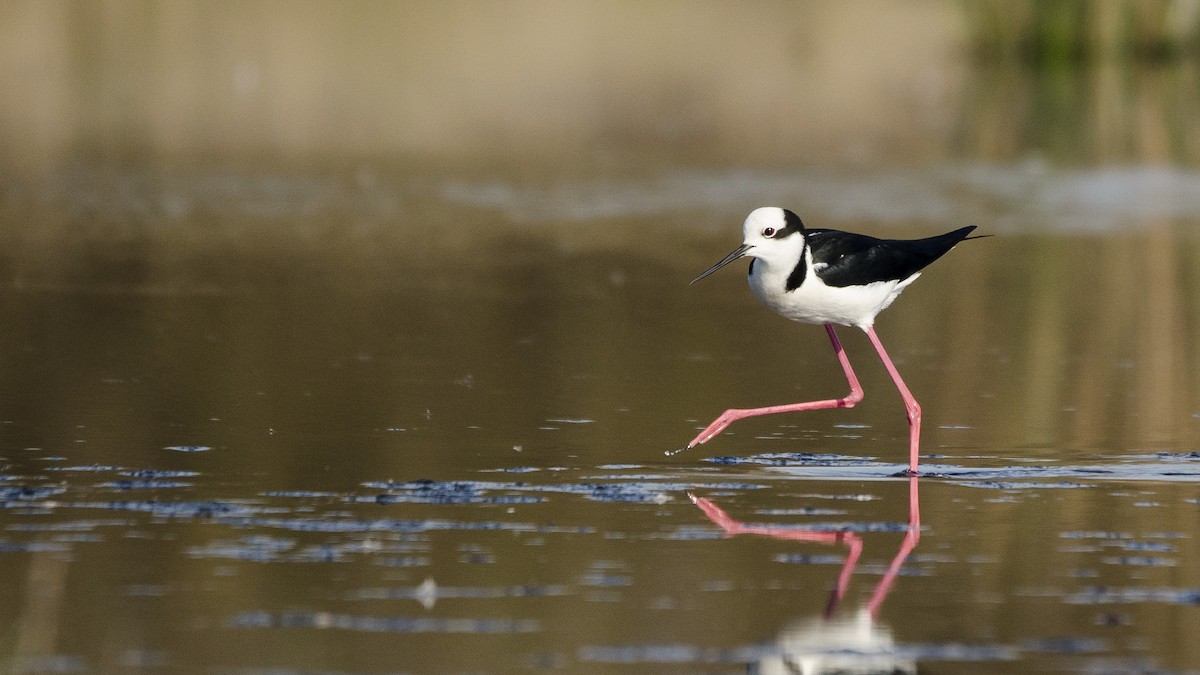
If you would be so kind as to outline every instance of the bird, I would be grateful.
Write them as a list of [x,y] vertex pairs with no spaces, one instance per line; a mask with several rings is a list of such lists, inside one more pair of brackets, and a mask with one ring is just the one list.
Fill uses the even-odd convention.
[[918,473],[921,408],[900,375],[874,329],[875,320],[927,267],[962,241],[991,235],[969,236],[977,227],[968,226],[935,236],[917,239],[885,239],[832,229],[808,228],[793,211],[778,207],[760,207],[751,212],[743,224],[743,244],[689,282],[694,284],[740,258],[752,258],[747,274],[750,289],[761,302],[785,318],[805,324],[823,324],[850,387],[849,393],[841,398],[726,411],[689,442],[684,451],[711,440],[732,423],[748,417],[818,409],[853,407],[863,399],[863,390],[835,331],[835,325],[858,327],[865,332],[903,399],[910,428],[910,449],[908,469],[901,473],[912,476]]

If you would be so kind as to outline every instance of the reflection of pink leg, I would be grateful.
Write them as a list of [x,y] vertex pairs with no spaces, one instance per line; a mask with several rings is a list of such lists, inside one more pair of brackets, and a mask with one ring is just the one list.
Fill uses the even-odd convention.
[[[727,535],[752,534],[787,540],[827,543],[843,543],[850,549],[826,608],[826,619],[831,616],[843,597],[864,546],[863,541],[857,534],[848,531],[832,532],[816,532],[784,528],[747,525],[732,518],[718,506],[707,499],[688,495],[713,523],[717,524]],[[906,535],[884,574],[876,586],[866,607],[871,617],[876,618],[899,573],[900,569],[920,540],[919,478],[914,474],[909,477],[909,517]]]
[[873,326],[869,326],[864,329],[901,395],[906,407],[907,416],[910,426],[910,453],[908,475],[916,475],[918,463],[921,414],[920,406],[910,392],[887,353],[875,332]]
[[880,608],[889,593],[901,567],[918,543],[920,538],[920,526],[918,479],[917,475],[913,474],[909,476],[909,501],[910,505],[908,530],[900,547],[882,578],[874,590],[866,607],[872,618],[877,617]]
[[708,499],[688,494],[691,499],[713,523],[719,526],[727,535],[748,534],[759,535],[784,540],[815,542],[831,544],[844,543],[849,550],[834,589],[827,605],[827,616],[831,615],[845,593],[863,548],[863,541],[857,534],[849,531],[825,532],[747,525],[730,517],[726,512]]
[[824,324],[836,354],[850,386],[850,393],[844,398],[763,407],[748,409],[731,409],[727,410],[693,439],[686,447],[691,448],[712,439],[733,422],[744,418],[778,413],[803,411],[830,408],[850,408],[863,399],[863,391],[832,325]]
[[748,525],[732,518],[722,509],[708,499],[688,494],[693,503],[703,511],[710,521],[722,528],[727,535],[748,534],[762,535],[777,539],[829,543],[835,543],[858,538],[855,533],[847,531],[809,531],[805,530],[752,525]]

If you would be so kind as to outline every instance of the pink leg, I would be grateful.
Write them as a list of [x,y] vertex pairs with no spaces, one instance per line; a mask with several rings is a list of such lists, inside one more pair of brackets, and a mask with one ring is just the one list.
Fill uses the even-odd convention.
[[917,474],[921,416],[921,408],[905,384],[876,334],[872,325],[864,329],[901,395],[906,407],[907,415],[910,426],[910,459],[907,473],[911,476]]
[[687,445],[688,449],[712,439],[733,422],[745,418],[787,412],[793,412],[831,408],[850,408],[863,399],[863,391],[838,338],[832,324],[824,324],[838,359],[841,364],[850,387],[850,393],[844,398],[763,407],[748,409],[729,409],[702,431]]

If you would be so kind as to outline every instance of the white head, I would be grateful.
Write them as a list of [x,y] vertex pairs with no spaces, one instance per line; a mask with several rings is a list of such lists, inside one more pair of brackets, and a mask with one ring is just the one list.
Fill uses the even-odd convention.
[[803,224],[798,216],[790,210],[777,207],[760,207],[751,212],[743,224],[743,244],[723,259],[695,278],[691,283],[698,281],[737,259],[746,256],[757,258],[770,266],[783,265],[790,269],[795,267],[804,249],[805,233]]

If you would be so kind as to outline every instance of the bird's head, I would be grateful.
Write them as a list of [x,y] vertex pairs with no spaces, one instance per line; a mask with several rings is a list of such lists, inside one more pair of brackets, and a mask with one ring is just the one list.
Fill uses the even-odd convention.
[[744,256],[758,258],[768,265],[784,265],[790,268],[795,266],[803,252],[805,239],[804,225],[798,216],[790,210],[777,207],[761,207],[751,212],[743,224],[743,243],[723,259],[693,279],[691,283],[701,280],[728,264]]

